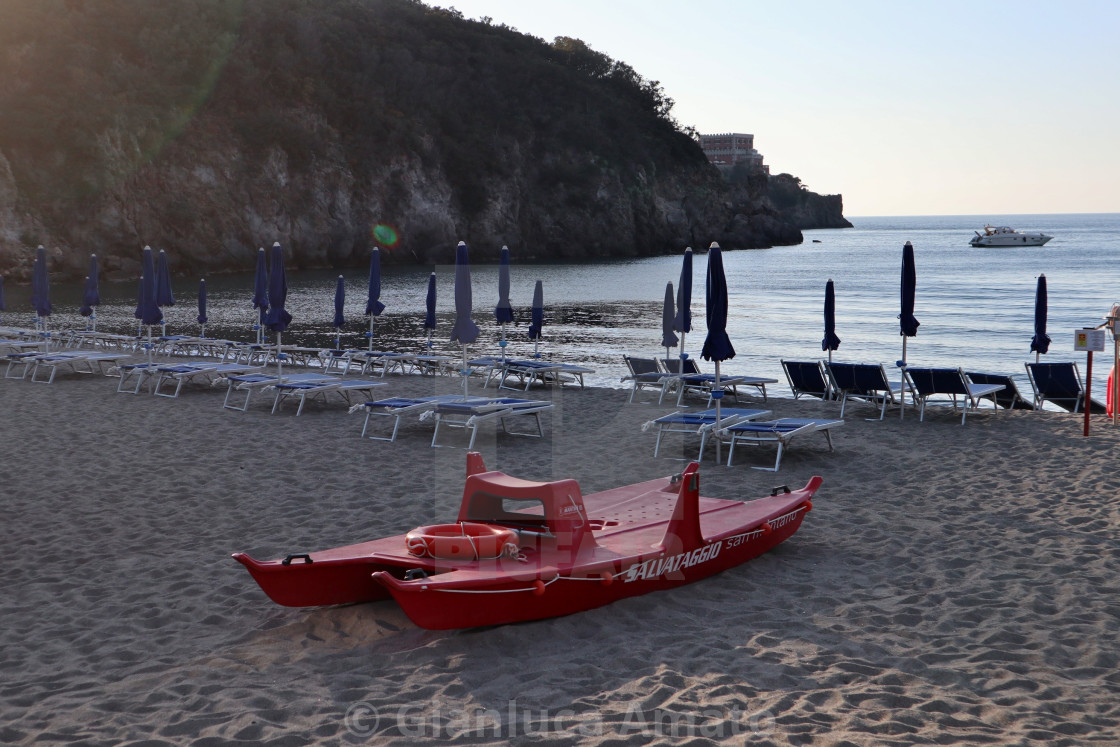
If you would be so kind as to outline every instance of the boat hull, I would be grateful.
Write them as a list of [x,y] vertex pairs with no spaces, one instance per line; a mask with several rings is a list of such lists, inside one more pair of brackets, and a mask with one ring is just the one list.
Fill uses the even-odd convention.
[[663,554],[622,567],[565,572],[546,568],[533,579],[497,580],[489,584],[456,585],[432,579],[425,581],[400,581],[388,574],[376,573],[374,579],[383,584],[412,622],[421,627],[435,630],[490,626],[557,617],[598,608],[626,598],[672,589],[713,576],[762,555],[790,537],[799,529],[806,511],[802,508],[792,511],[781,527],[765,533],[757,529],[731,536],[682,553]]
[[234,554],[272,601],[285,606],[322,606],[394,599],[415,624],[433,630],[497,625],[559,616],[596,608],[624,598],[670,589],[712,576],[761,555],[792,536],[800,527],[822,478],[815,477],[801,490],[776,489],[770,496],[746,502],[700,497],[696,463],[679,475],[580,496],[575,480],[533,484],[493,472],[468,477],[460,519],[467,526],[473,510],[496,510],[493,496],[530,497],[552,490],[546,524],[532,524],[534,513],[507,512],[492,523],[494,527],[515,528],[518,543],[508,543],[498,557],[416,555],[405,534],[318,552],[294,554],[280,560],[259,561],[243,553]]
[[984,237],[980,239],[975,238],[969,243],[975,247],[1020,247],[1041,246],[1046,244],[1053,237],[1047,236],[1034,237],[1028,236],[1021,237]]

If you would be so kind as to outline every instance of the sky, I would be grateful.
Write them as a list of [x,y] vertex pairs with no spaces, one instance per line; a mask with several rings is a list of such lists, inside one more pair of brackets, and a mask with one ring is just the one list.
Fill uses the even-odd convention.
[[1120,1],[943,0],[936,3],[790,0],[431,0],[434,5],[457,8],[467,19],[490,19],[551,42],[557,36],[577,37],[596,50],[627,63],[646,79],[658,81],[675,104],[674,119],[703,133],[751,133],[772,173],[792,173],[814,192],[843,195],[846,216],[941,215],[1120,212]]

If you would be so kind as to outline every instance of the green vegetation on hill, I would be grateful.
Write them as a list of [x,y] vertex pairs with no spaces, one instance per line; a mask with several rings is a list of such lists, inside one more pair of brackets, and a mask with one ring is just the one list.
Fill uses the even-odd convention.
[[290,246],[297,267],[361,265],[384,223],[401,239],[393,255],[404,261],[446,261],[457,240],[519,247],[524,258],[654,255],[719,240],[732,249],[798,242],[800,230],[769,203],[764,176],[729,185],[707,162],[692,132],[672,119],[672,101],[656,81],[570,37],[546,41],[414,0],[3,0],[0,4],[0,272],[24,268],[31,245],[53,246],[54,271],[81,274],[89,251],[96,251],[112,276],[133,277],[138,246],[161,246],[177,257],[179,271],[243,269],[260,246],[279,240]]
[[322,137],[323,126],[339,133],[351,168],[369,175],[402,152],[424,152],[442,164],[466,214],[477,213],[486,205],[488,178],[503,175],[509,144],[522,143],[547,162],[540,179],[591,179],[592,170],[562,162],[548,164],[549,155],[575,147],[594,153],[608,167],[656,166],[664,158],[700,159],[698,147],[670,118],[671,103],[658,84],[574,39],[560,38],[552,45],[501,26],[465,21],[458,13],[403,0],[5,0],[0,10],[0,112],[0,149],[10,159],[18,186],[35,203],[50,202],[62,217],[78,202],[148,162],[183,133],[203,106],[215,106],[232,118],[245,151],[258,157],[274,146],[284,150],[294,170],[311,170],[331,139]]

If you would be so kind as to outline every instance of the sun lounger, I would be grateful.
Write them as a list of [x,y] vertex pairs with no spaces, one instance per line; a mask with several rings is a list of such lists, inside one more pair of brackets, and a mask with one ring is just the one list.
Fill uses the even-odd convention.
[[821,361],[796,361],[780,360],[795,400],[805,395],[826,399],[831,398],[831,390]]
[[7,361],[7,365],[5,373],[5,378],[16,379],[23,379],[31,369],[36,356],[44,354],[44,351],[37,349],[32,350],[14,351],[8,353],[4,356]]
[[829,376],[833,390],[841,395],[841,408],[840,415],[842,419],[848,398],[858,399],[881,405],[880,420],[884,419],[887,404],[903,403],[901,399],[906,383],[889,381],[884,366],[880,364],[824,363],[824,367]]
[[708,435],[718,428],[725,428],[742,421],[755,420],[772,415],[770,410],[730,408],[721,408],[719,421],[717,421],[715,408],[696,412],[674,412],[643,424],[643,432],[656,425],[657,429],[654,457],[658,457],[661,440],[665,433],[680,433],[700,436],[700,444],[698,460],[702,458]]
[[[360,436],[376,440],[395,441],[402,417],[409,414],[419,414],[434,409],[440,402],[489,402],[493,398],[485,397],[470,397],[465,400],[460,394],[441,395],[415,398],[397,397],[367,402],[350,407],[350,413],[364,408],[366,415]],[[372,416],[393,417],[393,428],[390,436],[367,435]]]
[[[1085,390],[1079,370],[1075,362],[1032,363],[1028,362],[1025,366],[1034,392],[1034,407],[1039,410],[1046,401],[1070,412],[1077,413],[1085,406]],[[1105,404],[1091,399],[1088,406],[1091,414],[1106,414]]]
[[322,380],[286,381],[274,384],[270,387],[277,392],[271,412],[275,413],[285,399],[291,397],[300,399],[296,414],[300,415],[306,400],[321,397],[325,401],[330,393],[338,394],[350,407],[354,404],[353,399],[357,394],[364,400],[371,398],[374,388],[385,386],[385,382],[356,379],[335,378],[331,381],[325,378]]
[[[281,383],[309,383],[329,381],[333,381],[337,378],[316,373],[285,374],[282,379],[275,374],[269,373],[250,373],[228,376],[215,380],[214,384],[227,383],[227,391],[222,408],[246,411],[253,392]],[[245,401],[239,406],[228,401],[235,390],[245,392]]]
[[776,443],[778,447],[774,467],[751,467],[766,471],[778,471],[784,448],[797,436],[820,431],[825,435],[829,450],[833,450],[829,429],[843,425],[843,420],[783,418],[764,422],[752,421],[741,422],[719,430],[718,435],[729,439],[729,446],[727,466],[731,466],[736,444],[744,444],[760,445],[766,443]]
[[355,363],[360,361],[362,366],[361,371],[363,375],[372,374],[379,370],[381,378],[392,372],[398,372],[402,374],[417,372],[421,374],[436,373],[455,359],[444,356],[434,356],[378,351],[361,351],[353,355]]
[[[924,420],[924,411],[931,398],[939,396],[948,397],[955,411],[957,406],[957,398],[961,397],[962,414],[961,425],[965,424],[969,409],[977,409],[981,398],[990,398],[1003,389],[1003,384],[973,384],[960,368],[928,368],[911,366],[904,369],[904,376],[908,381],[911,390],[920,406],[920,420]],[[993,399],[993,409],[997,406]]]
[[1033,403],[1022,396],[1014,380],[1010,375],[979,372],[971,372],[965,371],[966,376],[973,384],[997,384],[1003,386],[1003,389],[991,395],[986,395],[985,398],[991,399],[998,405],[1006,409],[1012,409],[1035,410]]
[[[155,364],[155,373],[156,379],[152,389],[153,395],[171,398],[177,398],[186,383],[201,381],[210,386],[221,377],[263,372],[262,368],[245,364],[223,363],[216,360],[212,362],[195,362]],[[164,383],[174,381],[176,385],[173,392],[160,391]]]
[[[462,428],[470,431],[470,437],[466,449],[473,449],[479,427],[486,422],[498,422],[506,434],[540,438],[544,436],[539,414],[552,409],[552,402],[507,398],[493,398],[486,401],[444,401],[437,403],[431,411],[435,420],[435,426],[431,446],[436,447],[447,445],[437,443],[441,426],[453,428]],[[536,433],[509,430],[506,421],[514,418],[531,416],[536,426]]]
[[[60,369],[68,369],[73,372],[87,374],[106,373],[105,364],[114,364],[131,356],[126,353],[112,353],[92,351],[69,351],[64,352],[40,354],[30,359],[24,359],[25,365],[31,365],[31,382],[51,384]],[[44,379],[37,378],[40,368],[50,369],[49,378]]]
[[674,378],[672,374],[662,371],[658,365],[657,360],[653,358],[640,358],[624,355],[624,359],[630,371],[630,375],[622,378],[622,382],[631,381],[631,391],[628,403],[632,403],[635,395],[640,389],[646,388],[659,390],[660,394],[658,402],[660,404],[664,397],[667,390],[667,384]]
[[26,340],[12,340],[0,339],[0,355],[7,356],[14,353],[29,353],[33,354],[46,352],[46,344],[40,341]]
[[[677,407],[682,406],[683,398],[687,392],[696,392],[708,398],[708,407],[712,402],[712,393],[716,390],[715,375],[702,373],[694,359],[688,358],[683,359],[684,376],[679,374],[682,358],[665,358],[661,360],[664,370],[674,378],[666,386],[676,386],[678,390]],[[764,402],[767,401],[766,385],[779,383],[777,379],[726,374],[720,374],[719,390],[731,395],[738,403],[738,386],[750,386],[760,391]]]
[[[117,393],[125,393],[138,394],[144,382],[158,375],[158,368],[166,363],[152,363],[143,362],[139,363],[119,364],[114,370],[119,377],[117,389]],[[131,389],[129,386],[131,381]]]
[[580,388],[584,388],[584,373],[594,373],[594,369],[573,364],[524,359],[509,359],[504,362],[500,374],[498,388],[515,389],[506,385],[506,380],[512,376],[518,379],[521,390],[527,391],[534,381],[547,385],[561,386],[566,383],[578,383]]

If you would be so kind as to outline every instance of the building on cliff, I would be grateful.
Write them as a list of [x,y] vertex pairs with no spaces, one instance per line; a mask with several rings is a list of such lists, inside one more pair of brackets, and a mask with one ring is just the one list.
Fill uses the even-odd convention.
[[711,164],[722,167],[731,167],[741,163],[747,163],[750,168],[759,170],[769,174],[769,167],[763,163],[763,157],[754,147],[754,134],[730,133],[720,134],[699,134],[700,146]]

